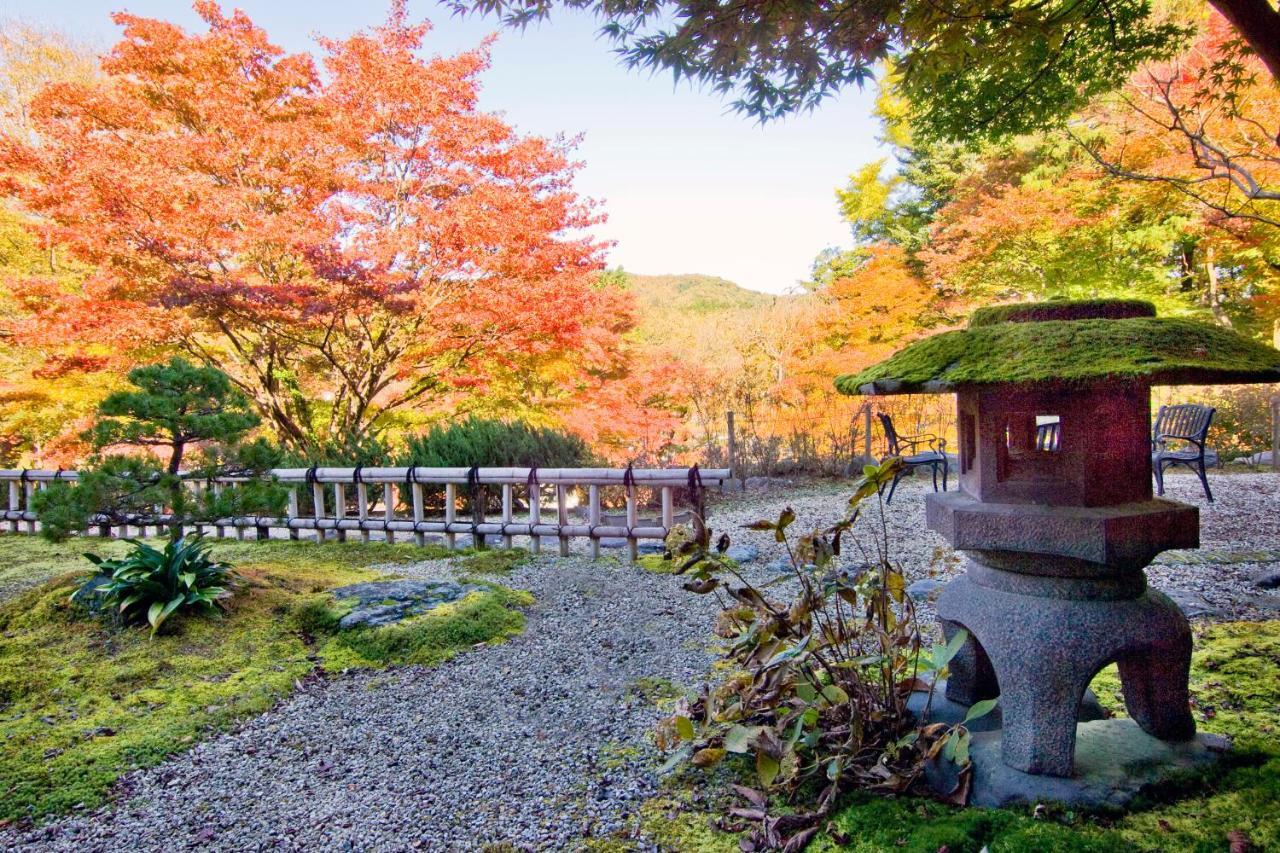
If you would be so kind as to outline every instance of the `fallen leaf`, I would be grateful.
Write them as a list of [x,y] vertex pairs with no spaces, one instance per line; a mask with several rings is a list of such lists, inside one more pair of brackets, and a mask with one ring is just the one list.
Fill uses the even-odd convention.
[[1233,830],[1227,833],[1227,839],[1229,843],[1229,853],[1250,853],[1255,849],[1253,844],[1247,833],[1242,830]]

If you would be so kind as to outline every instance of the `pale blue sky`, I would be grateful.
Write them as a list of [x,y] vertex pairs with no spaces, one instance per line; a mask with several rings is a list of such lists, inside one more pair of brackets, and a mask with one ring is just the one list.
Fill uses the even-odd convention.
[[[813,256],[825,246],[851,242],[837,212],[832,191],[858,166],[880,155],[871,109],[874,93],[851,90],[813,114],[762,127],[727,109],[718,95],[672,84],[671,76],[628,71],[619,65],[589,16],[559,12],[552,21],[522,32],[502,31],[493,52],[493,66],[484,78],[482,107],[501,112],[521,130],[542,134],[585,134],[578,155],[587,163],[577,180],[580,193],[604,201],[610,219],[599,235],[617,241],[609,262],[637,273],[705,273],[719,275],[755,289],[780,292],[806,275]],[[385,5],[348,0],[240,0],[223,6],[243,8],[276,42],[291,51],[314,49],[313,33],[340,36],[377,23],[385,16]],[[0,16],[50,24],[103,48],[113,43],[117,32],[108,15],[114,9],[169,19],[191,29],[201,25],[188,3],[159,0],[0,0]],[[431,19],[436,27],[427,40],[431,52],[452,52],[472,46],[498,26],[491,18],[454,19],[432,0],[410,0],[411,15]]]

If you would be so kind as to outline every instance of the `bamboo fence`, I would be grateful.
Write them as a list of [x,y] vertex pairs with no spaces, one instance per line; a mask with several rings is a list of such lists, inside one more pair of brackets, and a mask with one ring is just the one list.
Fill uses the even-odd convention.
[[[510,468],[332,467],[273,469],[269,476],[289,489],[286,515],[279,517],[253,515],[221,518],[188,525],[216,537],[255,538],[306,538],[347,540],[352,534],[366,542],[375,537],[392,543],[402,535],[421,545],[438,536],[448,548],[457,548],[459,534],[482,546],[493,540],[508,548],[519,536],[535,554],[551,541],[567,557],[572,539],[586,538],[592,559],[599,556],[603,540],[622,541],[631,560],[637,558],[640,539],[663,540],[672,527],[702,503],[700,494],[706,486],[720,486],[731,477],[729,469],[685,469]],[[59,481],[74,482],[79,478],[74,471],[0,469],[0,480],[8,485],[8,504],[2,518],[10,533],[37,534],[40,525],[31,505],[36,491]],[[152,514],[119,520],[95,519],[91,529],[103,537],[145,536],[148,528],[165,529],[171,520],[161,507]],[[247,480],[243,477],[186,480],[186,488],[220,490]],[[617,513],[606,513],[602,493],[606,488],[622,492]],[[658,495],[657,515],[642,507],[637,491],[653,489]],[[501,509],[494,519],[486,514],[488,488],[499,489]],[[444,494],[441,510],[428,515],[428,491]],[[684,495],[690,505],[677,516],[676,494]],[[585,507],[574,507],[576,496],[586,490]],[[461,497],[469,498],[470,512],[458,511]]]

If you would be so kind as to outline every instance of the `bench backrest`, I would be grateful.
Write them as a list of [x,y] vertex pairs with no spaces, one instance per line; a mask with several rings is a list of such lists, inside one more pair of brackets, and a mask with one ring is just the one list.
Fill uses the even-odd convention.
[[899,438],[893,423],[892,419],[888,414],[881,412],[877,412],[877,416],[880,421],[888,446],[889,455],[897,456],[900,455],[899,444]]
[[1036,434],[1036,451],[1055,451],[1059,450],[1060,428],[1060,420],[1037,425]]
[[1187,440],[1203,445],[1216,408],[1197,404],[1181,404],[1160,407],[1153,428],[1153,436],[1156,441],[1169,438]]

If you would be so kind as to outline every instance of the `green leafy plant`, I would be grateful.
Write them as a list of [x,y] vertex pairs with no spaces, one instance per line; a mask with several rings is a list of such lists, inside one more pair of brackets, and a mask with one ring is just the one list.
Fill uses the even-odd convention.
[[162,550],[132,539],[133,550],[121,559],[104,559],[91,553],[84,556],[98,567],[98,573],[84,581],[72,596],[73,600],[111,612],[124,624],[149,623],[153,636],[170,616],[181,611],[216,612],[223,608],[223,600],[229,596],[238,576],[232,567],[209,556],[210,545],[197,535],[168,540]]
[[[967,798],[969,736],[963,725],[921,725],[906,705],[913,690],[929,690],[967,638],[960,632],[948,643],[925,650],[904,576],[892,559],[881,491],[901,469],[901,460],[892,458],[877,466],[867,466],[849,503],[849,515],[839,523],[793,540],[789,532],[797,517],[789,507],[774,521],[758,521],[748,528],[771,532],[790,555],[791,573],[766,584],[751,584],[724,555],[730,539],[723,534],[711,550],[711,532],[697,520],[692,530],[674,530],[668,544],[691,593],[716,595],[723,606],[716,625],[732,673],[720,683],[683,702],[657,727],[658,746],[674,750],[669,767],[687,760],[697,767],[712,767],[733,753],[751,757],[759,787],[734,786],[747,805],[730,810],[724,828],[750,831],[751,849],[800,849],[816,834],[844,791],[856,788],[895,794],[922,787],[926,766],[932,766],[931,780],[950,780],[945,797],[961,803]],[[859,540],[850,534],[870,500],[878,510],[874,535]],[[787,579],[795,593],[790,603],[771,598],[769,592]],[[770,793],[789,802],[788,814],[770,815]],[[991,711],[993,702],[974,705],[969,720]],[[840,558],[842,550],[854,552],[848,567]]]

